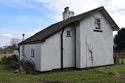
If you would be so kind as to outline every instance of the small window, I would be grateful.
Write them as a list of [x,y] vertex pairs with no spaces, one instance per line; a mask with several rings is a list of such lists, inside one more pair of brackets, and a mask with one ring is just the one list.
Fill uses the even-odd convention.
[[103,32],[101,29],[101,19],[99,18],[95,18],[95,29],[92,31],[97,32]]
[[95,21],[96,26],[95,29],[101,29],[101,19],[100,18],[96,18]]
[[67,37],[71,37],[71,33],[68,29],[67,33]]
[[34,57],[35,55],[35,49],[31,49],[31,57]]

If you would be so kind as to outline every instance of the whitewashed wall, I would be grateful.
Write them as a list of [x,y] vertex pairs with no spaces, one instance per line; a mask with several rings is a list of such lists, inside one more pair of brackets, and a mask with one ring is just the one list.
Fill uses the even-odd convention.
[[[63,35],[63,64],[64,68],[70,67],[74,67],[75,66],[75,62],[74,58],[75,60],[74,55],[74,30],[72,29],[75,29],[71,26],[70,26],[66,28],[65,29]],[[70,31],[71,37],[68,37],[67,35],[67,31]]]
[[[113,64],[113,36],[112,29],[110,25],[100,13],[97,13],[87,18],[80,22],[80,25],[76,26],[76,67],[79,68],[83,68],[95,66],[99,66]],[[25,50],[25,56],[29,59],[33,60],[36,65],[36,69],[40,71],[48,71],[53,69],[57,69],[61,68],[61,31],[46,39],[44,43],[38,44],[34,44],[26,45],[24,46]],[[64,68],[70,67],[74,67],[75,65],[74,45],[74,30],[73,26],[68,26],[70,27],[65,28],[63,35],[63,64]],[[95,17],[97,17],[101,18],[101,30],[104,32],[96,32],[92,31],[95,29]],[[35,58],[31,57],[31,49],[35,49]],[[93,66],[92,64],[91,55],[88,49],[90,49],[92,50],[94,59],[93,60]],[[67,30],[71,31],[71,37],[67,37]],[[22,55],[22,50],[22,46],[20,46],[20,55]],[[20,57],[22,60],[22,56]]]
[[52,36],[45,40],[46,41],[42,43],[41,46],[41,71],[46,71],[54,69],[57,69],[61,67],[61,64],[60,66],[61,63],[60,64],[61,61],[61,52],[60,48],[61,50],[60,45],[61,47],[60,42],[61,42],[60,39],[61,41],[60,35],[61,33],[60,32]]
[[[31,61],[33,61],[35,65],[36,69],[36,70],[40,71],[41,69],[41,44],[31,44],[27,45],[24,45],[24,51],[25,49],[24,54],[26,56],[22,56],[22,46],[20,46],[20,59],[22,60],[23,59]],[[35,56],[33,57],[31,57],[31,50],[34,49],[35,51]]]
[[[46,41],[42,43],[41,48],[42,48],[41,51],[41,56],[42,54],[41,61],[41,69],[42,71],[46,71],[54,69],[60,69],[61,67],[61,31],[52,36],[47,39],[46,40]],[[72,27],[68,27],[64,30],[63,37],[63,67],[65,68],[70,67],[74,67],[74,41],[73,43],[74,39],[73,29]],[[71,37],[67,37],[67,30],[71,31]]]
[[[24,50],[25,48],[24,54],[28,60],[33,60],[35,62],[36,68],[38,71],[48,71],[53,69],[57,69],[61,67],[60,63],[61,57],[61,55],[60,48],[61,50],[60,45],[60,32],[52,36],[45,40],[45,42],[38,44],[34,44],[24,45]],[[31,49],[35,49],[35,55],[34,59],[32,56],[31,58]],[[21,54],[20,59],[22,60],[24,56],[22,56],[22,46],[20,46],[20,56]]]
[[[112,64],[114,63],[113,60],[113,33],[112,29],[110,25],[107,21],[102,15],[103,14],[97,13],[87,18],[82,21],[81,20],[80,27],[80,59],[81,59],[80,61],[81,65],[80,63],[80,68],[90,67],[95,66],[99,66]],[[97,17],[101,18],[101,30],[104,32],[96,32],[92,31],[95,29],[95,17]],[[93,66],[92,63],[91,56],[89,55],[91,55],[89,51],[87,50],[90,49],[92,50],[94,59],[93,60]]]
[[76,27],[76,67],[79,68],[80,68],[80,60],[81,62],[80,57],[81,59],[80,54],[80,26],[78,24]]
[[[39,65],[39,68],[38,66],[37,70],[42,71],[47,71],[55,69],[60,69],[61,67],[61,31],[59,32],[45,40],[46,41],[42,43],[37,45],[38,44],[24,45],[25,51],[25,53],[24,53],[27,57],[28,59],[32,59],[34,61],[36,60],[38,62],[34,63]],[[63,64],[64,68],[70,67],[74,67],[75,62],[74,61],[75,57],[74,59],[74,34],[73,29],[72,27],[68,27],[64,30],[63,37],[63,49],[64,47],[63,52]],[[30,57],[31,50],[32,48],[37,49],[35,50],[39,51],[39,54],[37,59],[33,59],[34,58]],[[71,37],[67,37],[67,30],[71,31]],[[20,46],[20,56],[21,54],[22,55],[22,50],[22,46]],[[22,58],[23,57],[21,56],[21,60]]]

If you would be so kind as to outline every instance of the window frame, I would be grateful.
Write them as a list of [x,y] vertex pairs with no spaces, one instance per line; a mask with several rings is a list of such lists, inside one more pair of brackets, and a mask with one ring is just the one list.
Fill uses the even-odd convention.
[[69,30],[66,31],[66,36],[69,37],[71,37],[71,31]]
[[101,18],[97,17],[95,19],[95,29],[101,29]]
[[102,22],[100,17],[95,17],[95,29],[92,31],[99,32],[103,32],[102,29]]
[[35,57],[35,49],[31,49],[31,57]]

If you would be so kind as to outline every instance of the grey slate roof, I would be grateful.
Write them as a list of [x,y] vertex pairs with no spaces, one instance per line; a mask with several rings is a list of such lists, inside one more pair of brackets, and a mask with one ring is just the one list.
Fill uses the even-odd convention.
[[98,8],[97,8],[81,14],[71,17],[66,20],[61,21],[57,23],[51,25],[44,29],[40,31],[34,35],[28,38],[20,43],[18,44],[20,45],[27,44],[40,43],[45,41],[45,39],[46,39],[54,34],[58,32],[67,26],[76,22],[78,22],[85,18],[86,18],[86,17],[98,12],[101,12],[103,15],[112,26],[112,28],[114,31],[119,30],[119,27],[118,26],[107,12],[103,6]]

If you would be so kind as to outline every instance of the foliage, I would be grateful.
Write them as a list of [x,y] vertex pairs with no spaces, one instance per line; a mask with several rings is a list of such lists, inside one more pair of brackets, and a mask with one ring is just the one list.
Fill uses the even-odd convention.
[[37,74],[37,72],[36,72],[34,63],[30,62],[32,61],[26,60],[24,60],[20,62],[22,67],[23,67],[23,69],[26,73],[31,74]]
[[17,59],[16,55],[11,55],[13,56],[7,56],[9,57],[5,56],[1,59],[1,63],[6,65],[10,68],[13,69],[18,69],[19,67],[18,59]]
[[0,54],[12,54],[14,49],[17,48],[17,47],[13,45],[14,46],[5,46],[2,48],[0,48]]
[[11,38],[10,42],[11,46],[13,46],[17,47],[19,42],[20,42],[20,39],[16,38]]
[[21,39],[16,38],[12,38],[10,41],[10,44],[12,45],[0,47],[0,54],[6,54],[13,53],[14,48],[15,49],[18,49],[18,44],[20,40]]
[[115,50],[124,50],[125,48],[125,28],[121,28],[117,33],[115,36],[114,40],[115,46]]
[[33,63],[33,62],[26,60],[18,61],[18,57],[17,59],[16,55],[11,55],[13,56],[7,56],[9,57],[5,56],[1,59],[1,63],[7,66],[8,69],[10,69],[14,70],[14,72],[20,71],[20,68],[22,68],[21,71],[22,73],[22,71],[27,73],[30,74],[37,74],[36,69],[35,71],[35,67]]

